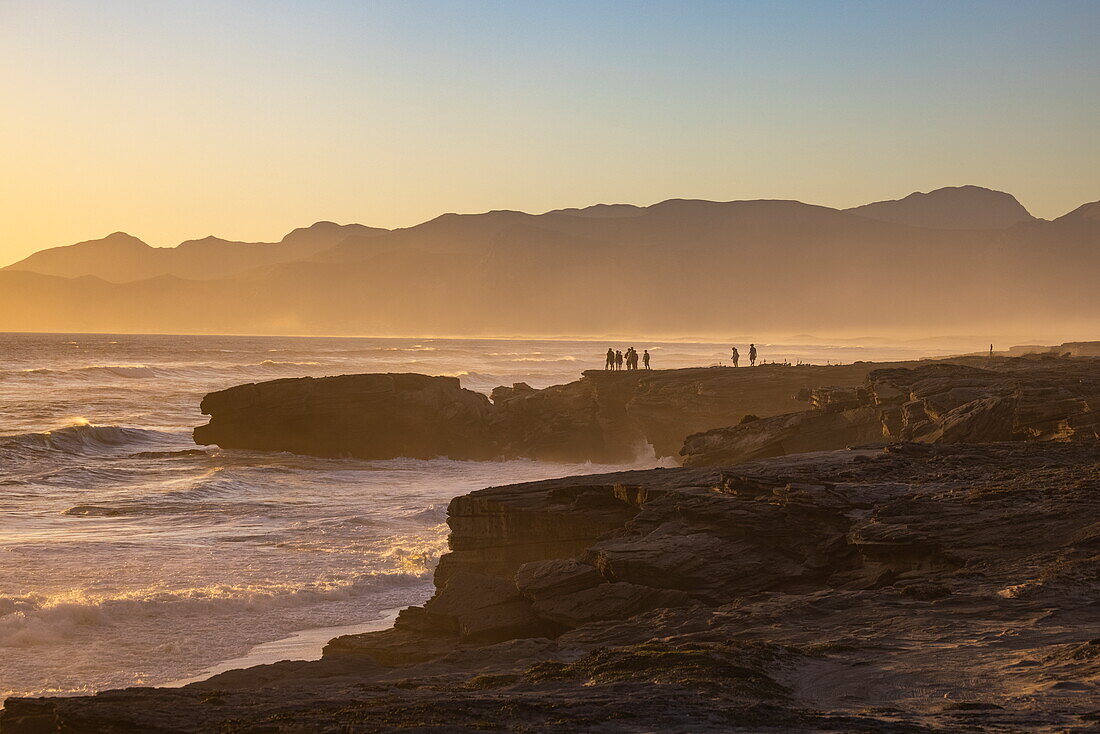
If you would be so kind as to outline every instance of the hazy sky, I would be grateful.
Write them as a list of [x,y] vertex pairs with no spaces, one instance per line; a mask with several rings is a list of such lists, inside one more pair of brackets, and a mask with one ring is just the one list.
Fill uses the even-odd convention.
[[652,203],[667,198],[791,198],[838,207],[968,182],[1013,192],[1035,215],[1051,218],[1100,196],[1100,2],[835,1],[779,2],[444,1],[226,0],[0,0],[0,265],[45,247],[126,230],[158,246],[213,233],[233,239],[276,239],[291,228],[323,219],[392,227],[410,225],[443,212],[508,208],[535,211],[600,202]]

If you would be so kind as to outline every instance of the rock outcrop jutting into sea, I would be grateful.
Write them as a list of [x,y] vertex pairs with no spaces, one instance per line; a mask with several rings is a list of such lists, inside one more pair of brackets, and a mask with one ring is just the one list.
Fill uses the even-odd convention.
[[364,374],[317,378],[290,378],[243,385],[207,395],[199,406],[203,413],[213,415],[211,423],[194,429],[195,443],[259,450],[283,451],[329,457],[350,456],[373,459],[447,457],[457,459],[493,459],[493,443],[487,434],[490,403],[484,395],[460,388],[458,378],[405,374]]
[[443,456],[456,459],[528,458],[548,461],[616,463],[633,461],[640,455],[677,456],[687,435],[736,423],[747,414],[768,416],[800,409],[799,392],[821,385],[858,386],[879,363],[859,363],[842,366],[761,366],[749,369],[713,368],[622,372],[586,371],[578,381],[537,390],[522,384],[494,389],[492,398],[461,388],[458,379],[410,374],[371,374],[289,379],[237,386],[205,396],[200,409],[212,419],[194,431],[195,442],[230,448],[288,451],[323,456],[349,456],[368,459]]
[[[457,379],[410,374],[368,374],[321,378],[293,378],[240,386],[207,395],[200,408],[212,419],[193,433],[197,444],[370,459],[447,457],[455,459],[531,458],[546,461],[624,463],[645,455],[681,456],[687,466],[713,466],[794,453],[837,449],[882,441],[967,442],[1093,437],[1100,428],[1100,380],[1094,359],[1066,359],[1047,354],[1023,358],[957,358],[949,360],[891,364],[860,363],[842,366],[764,366],[746,369],[708,368],[628,372],[586,371],[578,381],[538,390],[521,383],[493,390],[492,398],[461,388]],[[809,402],[814,409],[790,412]]]

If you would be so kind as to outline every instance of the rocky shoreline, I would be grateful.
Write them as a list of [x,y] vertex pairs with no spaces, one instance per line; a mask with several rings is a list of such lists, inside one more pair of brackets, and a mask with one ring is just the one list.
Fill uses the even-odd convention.
[[978,443],[1000,441],[1070,441],[1100,438],[1100,359],[987,359],[981,366],[942,362],[907,368],[883,368],[870,371],[865,383],[857,387],[828,387],[809,390],[801,396],[812,406],[811,410],[768,417],[688,436],[681,451],[685,466],[718,466],[773,456],[842,448],[881,441],[904,441],[924,443]]
[[1070,358],[1067,353],[1009,357],[965,357],[904,363],[861,363],[832,367],[768,365],[754,368],[704,368],[652,371],[586,371],[578,381],[537,390],[522,383],[493,389],[491,397],[462,388],[456,378],[408,374],[366,374],[319,378],[293,378],[239,386],[207,395],[200,406],[211,422],[194,430],[195,442],[230,448],[285,451],[321,456],[372,459],[445,457],[462,460],[530,459],[567,462],[628,463],[642,456],[673,457],[687,466],[719,466],[756,459],[880,442],[973,443],[1007,440],[1073,440],[1100,435],[1100,357]]
[[[647,452],[658,457],[677,457],[687,435],[735,424],[747,415],[766,417],[806,408],[798,394],[823,386],[858,388],[873,370],[921,365],[925,362],[867,363],[844,365],[766,365],[753,368],[698,368],[645,371],[587,371],[576,381],[539,390],[521,383],[493,390],[491,397],[461,388],[458,378],[405,374],[366,374],[319,378],[292,378],[238,386],[206,395],[200,408],[211,420],[193,431],[196,443],[231,448],[286,451],[322,456],[348,456],[365,459],[446,457],[459,460],[530,459],[567,462],[626,463]],[[983,359],[962,357],[951,361],[958,364],[983,364]]]
[[405,610],[392,630],[335,639],[320,662],[288,662],[231,672],[179,689],[130,689],[77,698],[8,699],[0,723],[3,734],[49,731],[259,732],[350,731],[539,731],[559,727],[591,731],[823,731],[1094,730],[1100,695],[1100,445],[1083,443],[913,444],[810,454],[747,463],[732,469],[666,469],[581,477],[482,490],[451,502],[452,550],[438,566],[436,595],[423,606]]
[[[179,689],[136,688],[71,698],[9,699],[0,715],[1,733],[75,732],[550,731],[857,731],[892,732],[1017,731],[1086,732],[1100,725],[1100,461],[1097,435],[1100,359],[1051,357],[955,360],[900,368],[869,365],[847,385],[801,385],[781,399],[775,397],[803,379],[793,368],[695,371],[689,375],[593,376],[543,392],[517,388],[488,400],[460,397],[471,409],[447,412],[434,440],[463,435],[455,426],[526,400],[531,415],[589,416],[554,424],[553,441],[519,431],[516,446],[565,447],[577,426],[601,425],[585,411],[593,394],[630,415],[623,425],[667,427],[654,445],[670,446],[673,433],[723,417],[724,427],[688,437],[683,456],[691,466],[568,478],[484,489],[453,499],[448,508],[449,552],[439,560],[432,599],[402,611],[392,629],[333,639],[318,662],[289,661],[222,674]],[[317,383],[282,382],[282,388],[238,387],[208,404],[225,436],[248,436],[257,409],[274,404],[267,390],[314,391]],[[433,415],[414,395],[454,396],[459,387],[419,376],[355,376],[387,395],[386,381],[416,378],[397,404]],[[728,380],[774,380],[778,386],[745,399]],[[752,400],[777,410],[739,425]],[[691,400],[722,407],[687,420]]]

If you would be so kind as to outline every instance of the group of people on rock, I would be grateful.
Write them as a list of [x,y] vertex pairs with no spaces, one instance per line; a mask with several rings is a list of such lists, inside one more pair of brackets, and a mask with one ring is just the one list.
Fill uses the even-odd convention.
[[[755,366],[757,358],[757,350],[754,344],[750,344],[748,355],[749,356],[750,366]],[[740,354],[737,347],[732,347],[731,357],[730,358],[734,367],[738,367],[739,365]]]
[[[629,347],[625,354],[621,350],[608,349],[606,355],[605,370],[622,370],[625,364],[627,370],[637,370],[639,363],[639,355],[633,347]],[[643,369],[650,370],[650,355],[648,350],[644,350],[641,359],[643,365]]]
[[[639,366],[639,355],[633,347],[629,347],[626,352],[609,348],[606,353],[605,370],[611,370],[615,371],[622,370],[625,364],[626,370],[637,370]],[[758,354],[755,344],[750,344],[748,354],[750,366],[756,366]],[[731,350],[730,358],[734,367],[739,367],[740,353],[735,345]],[[644,350],[641,358],[643,369],[650,370],[650,355],[648,350]]]

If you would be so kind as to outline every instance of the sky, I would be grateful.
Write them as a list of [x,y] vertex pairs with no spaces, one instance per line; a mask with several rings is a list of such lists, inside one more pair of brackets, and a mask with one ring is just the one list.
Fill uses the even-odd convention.
[[160,247],[212,234],[232,239],[268,241],[320,219],[388,227],[409,226],[443,213],[512,209],[536,212],[601,202],[649,204],[669,198],[742,199],[784,197],[841,208],[950,185],[974,184],[1012,192],[1035,215],[1051,219],[1100,196],[1100,2],[872,1],[673,1],[261,0],[0,0],[0,265],[39,250],[124,230]]

